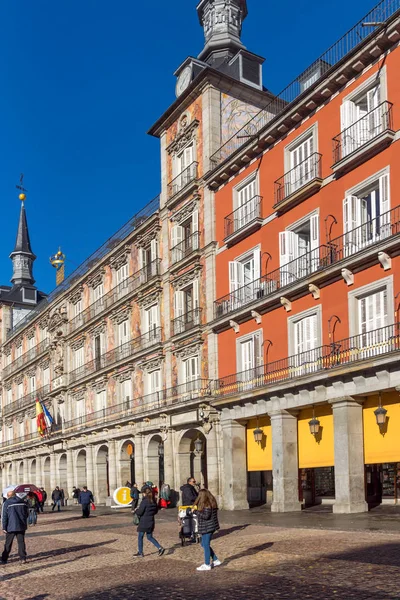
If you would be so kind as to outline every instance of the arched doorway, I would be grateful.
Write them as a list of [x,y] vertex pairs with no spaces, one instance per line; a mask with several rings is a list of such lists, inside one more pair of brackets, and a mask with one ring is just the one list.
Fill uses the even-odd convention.
[[[120,483],[123,487],[128,481],[132,484],[135,483],[135,455],[134,457],[135,447],[133,441],[127,440],[121,445],[119,461],[120,469]],[[139,486],[143,482],[137,482]]]
[[86,454],[85,450],[80,450],[76,457],[76,477],[74,485],[82,490],[83,485],[87,485],[86,464]]
[[179,465],[179,472],[182,483],[186,483],[187,477],[194,477],[201,487],[208,487],[207,472],[207,452],[206,439],[203,433],[195,429],[184,432],[180,442],[178,455]]
[[147,456],[148,476],[148,480],[152,482],[160,487],[164,480],[164,464],[163,443],[162,439],[160,435],[156,435],[151,438],[149,442]]
[[99,448],[97,453],[96,460],[95,490],[95,496],[96,500],[99,504],[106,503],[107,498],[110,496],[109,481],[108,456],[108,448],[105,444]]
[[50,489],[51,484],[50,471],[50,457],[46,457],[43,463],[43,484],[44,488],[48,495],[48,498],[51,498],[51,494],[53,490]]
[[61,487],[59,488],[64,490],[64,492],[70,492],[70,490],[68,490],[67,475],[67,458],[66,454],[62,454],[60,457],[59,461],[58,478],[58,485]]
[[29,473],[29,483],[36,485],[37,485],[37,480],[36,463],[36,459],[32,459],[30,464]]

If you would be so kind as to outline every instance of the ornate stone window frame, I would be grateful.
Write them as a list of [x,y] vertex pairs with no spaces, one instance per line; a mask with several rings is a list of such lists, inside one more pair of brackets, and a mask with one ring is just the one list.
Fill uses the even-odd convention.
[[170,220],[175,223],[180,224],[186,221],[192,217],[194,212],[199,209],[199,196],[197,195],[177,210],[171,213]]
[[70,343],[70,347],[72,351],[76,351],[85,346],[86,338],[87,337],[83,336],[79,338],[71,341]]
[[188,271],[176,277],[172,281],[172,285],[175,291],[181,290],[183,289],[192,283],[197,279],[201,280],[200,279],[201,274],[202,270],[201,266],[196,266],[195,268]]
[[118,325],[123,322],[130,319],[132,313],[132,309],[133,309],[132,305],[127,305],[129,306],[124,306],[115,311],[111,313],[110,317],[112,321]]
[[123,249],[110,258],[110,267],[116,272],[119,268],[128,263],[132,251],[132,247],[130,244],[126,244]]
[[[196,118],[188,123],[186,127],[182,127],[180,128],[178,123],[178,131],[175,137],[172,141],[167,148],[168,154],[173,156],[178,154],[187,146],[192,143],[196,146],[197,135],[197,131],[200,123]],[[182,118],[186,116],[190,119],[190,115],[187,111],[181,118],[180,122],[182,122]]]
[[87,282],[88,287],[94,290],[102,284],[104,283],[105,268],[101,268],[100,270],[93,273],[88,277]]

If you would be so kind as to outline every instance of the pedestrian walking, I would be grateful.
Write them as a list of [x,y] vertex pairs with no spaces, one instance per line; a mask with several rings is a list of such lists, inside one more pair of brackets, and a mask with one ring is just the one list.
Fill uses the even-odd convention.
[[187,483],[180,488],[182,494],[181,498],[181,502],[182,506],[194,506],[197,497],[199,492],[196,486],[196,480],[192,477],[187,478]]
[[74,504],[78,504],[79,502],[79,498],[81,491],[80,489],[74,486],[72,490],[72,496]]
[[39,503],[34,493],[29,493],[28,496],[27,501],[29,512],[28,522],[29,526],[35,526],[37,523],[37,516],[39,508]]
[[42,500],[39,504],[39,511],[43,513],[44,511],[44,507],[45,503],[47,500],[47,493],[43,487],[42,488],[41,486],[40,491],[42,495]]
[[202,489],[199,493],[198,497],[195,502],[197,507],[198,525],[198,530],[201,535],[201,542],[204,552],[204,562],[201,566],[197,567],[197,571],[209,571],[213,567],[221,566],[221,562],[217,557],[211,546],[211,540],[214,533],[220,529],[218,518],[218,506],[215,498],[208,489]]
[[136,509],[135,514],[139,519],[138,529],[137,527],[138,535],[138,552],[133,556],[138,557],[144,557],[143,546],[144,535],[146,534],[147,540],[153,544],[157,548],[159,557],[164,554],[165,550],[153,536],[153,534],[155,527],[155,516],[158,512],[158,508],[157,504],[154,500],[152,489],[149,487],[143,491],[143,498],[139,507]]
[[94,503],[93,493],[89,490],[88,490],[87,486],[83,486],[83,488],[79,496],[79,503],[82,507],[82,518],[89,518],[90,514],[91,504]]
[[11,551],[14,538],[17,538],[19,559],[22,563],[26,563],[26,555],[25,535],[28,525],[28,521],[29,511],[27,503],[12,491],[8,494],[2,510],[2,528],[6,535],[6,540],[1,560],[2,564],[6,564],[8,560]]
[[134,483],[131,488],[130,492],[130,496],[132,500],[132,505],[131,503],[132,509],[133,510],[135,510],[137,508],[139,500],[139,491],[138,487],[136,483]]
[[66,508],[68,505],[69,498],[69,494],[68,491],[65,491],[65,493],[63,489],[64,499],[64,504]]
[[52,493],[52,509],[53,513],[56,507],[56,505],[59,513],[61,509],[61,507],[62,496],[60,488],[57,486]]
[[65,505],[65,496],[64,489],[62,488],[60,489],[61,499],[60,497],[61,501],[61,506],[64,507]]
[[171,502],[171,489],[169,485],[164,482],[161,484],[160,495],[159,505],[161,509],[167,509]]

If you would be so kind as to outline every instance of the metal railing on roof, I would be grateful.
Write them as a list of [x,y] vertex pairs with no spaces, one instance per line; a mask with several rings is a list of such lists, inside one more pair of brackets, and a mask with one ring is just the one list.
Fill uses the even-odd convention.
[[10,329],[7,335],[8,338],[12,336],[40,314],[44,310],[61,294],[69,288],[80,278],[122,241],[154,214],[158,211],[160,197],[157,196],[138,212],[99,248],[93,253],[78,267],[59,285],[31,311],[22,319],[18,323],[14,328]]
[[372,39],[382,31],[384,25],[373,27],[365,27],[363,23],[383,23],[400,10],[400,0],[382,0],[343,36],[272,100],[229,139],[223,144],[211,158],[213,169],[222,163],[253,137],[256,137],[259,132],[275,118],[279,116],[287,107],[311,87],[317,84],[342,60],[349,54],[353,52],[369,38]]

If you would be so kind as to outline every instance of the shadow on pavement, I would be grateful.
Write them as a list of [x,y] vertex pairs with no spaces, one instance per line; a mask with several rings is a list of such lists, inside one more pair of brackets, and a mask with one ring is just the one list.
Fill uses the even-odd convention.
[[[324,557],[326,558],[331,559],[369,564],[400,567],[400,543],[388,543],[382,545],[366,548],[356,549],[340,553],[334,553]],[[400,582],[399,584],[399,591],[400,589]]]
[[255,555],[273,546],[273,542],[267,542],[269,543],[264,543],[254,547],[250,548],[230,557],[223,561],[223,565],[227,565],[232,562],[241,558],[244,558]]
[[245,525],[233,526],[235,527],[226,528],[219,530],[218,533],[213,536],[213,539],[218,539],[225,536],[229,535],[237,531],[242,531],[246,529],[249,525],[250,524],[243,524]]
[[103,542],[99,542],[94,544],[85,544],[68,547],[58,549],[46,552],[43,552],[32,555],[29,556],[29,562],[36,562],[44,558],[64,555],[65,554],[82,551],[104,546],[113,543],[118,540],[114,539],[112,540],[108,540]]
[[[23,568],[25,569],[10,573],[4,573],[1,579],[2,582],[11,580],[15,579],[24,575],[30,574],[33,570],[30,568]],[[74,562],[90,556],[89,553],[85,555],[58,562],[41,566],[40,567],[40,571],[61,565]],[[46,595],[42,596],[37,596],[33,598],[37,599],[36,598],[46,597]],[[34,600],[32,597],[32,599],[27,598],[26,600]],[[33,568],[36,569],[36,567]]]

